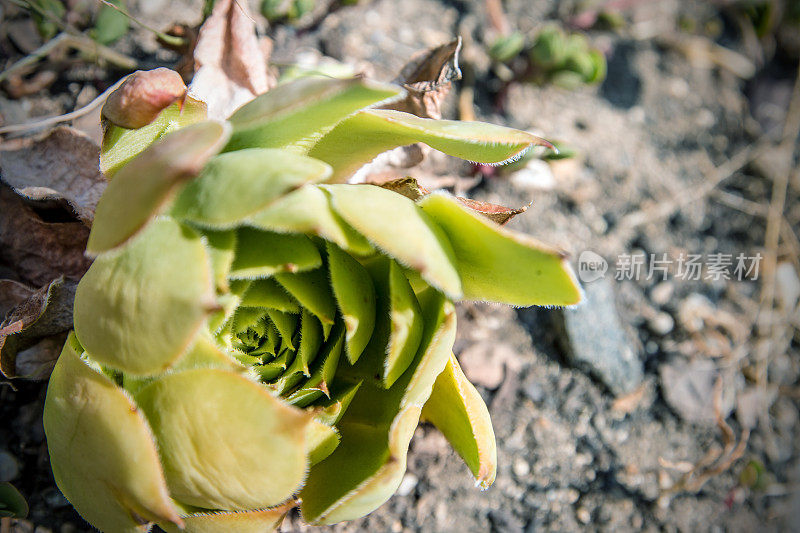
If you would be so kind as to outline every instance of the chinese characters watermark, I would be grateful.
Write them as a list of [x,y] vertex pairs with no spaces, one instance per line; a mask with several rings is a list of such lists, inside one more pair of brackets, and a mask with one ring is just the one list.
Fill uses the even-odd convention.
[[[693,254],[680,253],[677,257],[669,257],[668,253],[652,254],[637,253],[619,255],[614,266],[614,280],[650,280],[663,281],[671,277],[681,280],[692,281],[757,280],[762,256],[759,252],[754,255],[725,253]],[[581,281],[587,283],[604,277],[609,268],[608,262],[601,256],[594,252],[588,250],[581,253],[578,260],[578,275]]]

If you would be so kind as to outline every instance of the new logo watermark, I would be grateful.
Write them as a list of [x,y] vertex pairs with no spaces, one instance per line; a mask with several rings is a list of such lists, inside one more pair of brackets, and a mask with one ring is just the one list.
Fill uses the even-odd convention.
[[[703,280],[718,281],[735,279],[739,281],[758,279],[762,256],[759,252],[754,255],[721,253],[701,254],[679,254],[677,258],[671,258],[666,254],[638,254],[622,254],[618,256],[615,265],[614,276],[615,280],[649,280],[654,279],[665,280],[669,277],[689,281],[699,281]],[[585,283],[589,283],[605,276],[610,267],[608,263],[601,255],[587,249],[578,256],[578,278]]]
[[578,262],[578,274],[579,278],[582,282],[587,283],[594,281],[604,276],[608,269],[608,262],[600,255],[592,251],[586,250],[580,254]]

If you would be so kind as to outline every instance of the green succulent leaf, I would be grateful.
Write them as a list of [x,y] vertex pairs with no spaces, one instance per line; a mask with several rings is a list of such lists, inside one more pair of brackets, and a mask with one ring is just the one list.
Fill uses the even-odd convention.
[[166,207],[178,185],[199,173],[207,161],[221,149],[229,134],[229,129],[219,122],[202,122],[185,128],[166,136],[143,151],[141,155],[124,167],[109,184],[99,202],[95,214],[92,231],[87,244],[87,253],[94,255],[120,246],[125,243]]
[[469,210],[453,198],[442,194],[432,194],[420,199],[419,206],[446,234],[454,250],[455,262],[463,287],[465,299],[506,303],[518,306],[543,305],[574,305],[582,299],[580,289],[563,253],[553,248],[544,245],[524,235],[510,231]]
[[245,223],[258,228],[280,232],[294,232],[311,234],[333,242],[346,251],[360,255],[369,255],[375,251],[363,236],[350,226],[332,209],[329,198],[325,191],[313,185],[306,185],[284,196],[269,207],[248,219]]
[[328,241],[327,246],[328,262],[332,289],[344,320],[346,332],[346,350],[348,359],[352,364],[357,361],[369,341],[374,329],[376,308],[375,303],[375,289],[368,272],[361,264],[332,243]]
[[[452,297],[458,298],[462,293],[460,277],[454,266],[454,255],[446,236],[413,201],[401,195],[379,187],[368,185],[331,185],[324,186],[331,196],[334,209],[344,220],[361,233],[374,245],[404,265],[418,271],[427,282]],[[398,240],[398,235],[409,236]]]
[[276,274],[275,279],[306,309],[316,316],[322,324],[327,338],[336,315],[336,304],[331,291],[327,274],[322,268],[293,274],[286,273]]
[[337,426],[341,435],[340,444],[329,457],[311,468],[306,484],[300,493],[302,514],[305,520],[314,524],[330,524],[359,517],[372,511],[386,501],[397,488],[405,471],[408,446],[419,419],[421,409],[430,395],[436,377],[445,367],[455,336],[455,313],[452,305],[437,292],[430,290],[420,296],[420,302],[426,327],[420,349],[408,371],[388,390],[369,383],[363,383]]
[[304,184],[324,181],[330,176],[331,170],[329,166],[319,161],[284,150],[274,149],[254,148],[221,154],[211,159],[198,177],[185,186],[176,200],[172,212],[173,216],[187,220],[203,226],[217,228],[232,228],[246,218],[262,210],[281,197]]
[[146,414],[156,436],[168,486],[172,497],[185,504],[223,510],[244,510],[265,508],[283,503],[301,484],[307,467],[306,446],[307,427],[312,419],[308,414],[287,405],[276,398],[261,386],[238,374],[218,369],[193,369],[160,377],[136,395],[136,401]]
[[103,139],[100,156],[100,170],[109,180],[126,164],[152,144],[169,133],[192,124],[207,120],[207,108],[203,102],[187,97],[181,102],[174,103],[162,111],[154,121],[144,127],[136,129],[127,129],[108,123]]
[[301,310],[300,306],[296,299],[289,295],[284,288],[271,278],[253,280],[248,284],[241,301],[242,306],[274,309],[288,313],[299,313]]
[[497,461],[496,442],[488,410],[479,393],[464,375],[456,358],[451,354],[445,369],[437,378],[431,395],[422,411],[422,418],[434,424],[445,436],[470,469],[480,486],[485,490],[493,483],[496,475]]
[[268,277],[281,272],[297,272],[316,268],[321,265],[321,258],[319,252],[309,238],[303,235],[295,234],[284,234],[262,231],[250,228],[240,228],[237,232],[237,252],[231,268],[230,277],[234,279],[251,279]]
[[360,168],[381,153],[400,146],[421,142],[447,154],[472,161],[494,164],[501,164],[517,157],[530,147],[536,145],[550,146],[548,142],[525,132],[500,126],[478,122],[438,120],[417,117],[408,113],[391,110],[364,110],[346,119],[313,145],[308,154],[331,165],[333,172],[330,181],[334,183],[344,182]]
[[173,365],[189,346],[215,306],[209,257],[200,235],[170,218],[159,218],[121,251],[102,255],[96,259],[78,286],[74,305],[74,327],[79,339],[93,359],[110,367],[137,375],[151,374],[163,371]]
[[141,533],[142,525],[132,517],[184,526],[177,510],[170,499],[152,431],[141,412],[126,393],[109,379],[83,362],[79,355],[82,351],[74,334],[70,334],[50,379],[44,413],[44,426],[54,477],[61,491],[84,518],[103,531]]
[[402,94],[402,89],[397,86],[372,82],[361,78],[340,79],[325,77],[304,77],[278,86],[241,107],[229,118],[235,131],[226,150],[238,150],[252,147],[277,148],[293,146],[301,151],[349,115],[368,106],[397,97]]
[[160,527],[168,533],[181,533],[185,531],[192,533],[263,533],[275,530],[281,523],[288,512],[297,505],[294,501],[274,508],[244,511],[213,511],[190,513],[181,515],[186,529],[179,528],[173,524],[158,523]]

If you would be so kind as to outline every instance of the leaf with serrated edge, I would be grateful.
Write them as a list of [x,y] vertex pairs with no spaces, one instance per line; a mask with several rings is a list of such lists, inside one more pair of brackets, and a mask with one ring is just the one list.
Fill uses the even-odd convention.
[[44,409],[44,427],[54,477],[60,490],[84,518],[103,531],[141,533],[145,528],[131,517],[135,515],[147,521],[171,522],[182,527],[183,523],[170,499],[159,459],[154,437],[147,422],[128,395],[105,376],[86,365],[78,355],[82,350],[74,334],[70,334],[50,379]]
[[246,220],[246,224],[262,229],[280,232],[292,232],[312,234],[333,242],[349,252],[359,255],[370,255],[374,250],[366,239],[341,219],[330,206],[330,200],[323,190],[313,185],[306,185],[277,200],[269,207]]
[[317,249],[308,237],[298,234],[281,234],[273,232],[267,232],[245,227],[237,230],[237,252],[232,265],[230,275],[231,279],[252,279],[269,277],[281,272],[295,272],[317,268],[321,263],[321,258]]
[[291,407],[273,396],[262,386],[238,374],[218,369],[196,369],[162,376],[138,392],[135,399],[146,414],[156,436],[170,494],[177,500],[188,505],[225,510],[244,510],[264,508],[282,503],[294,493],[302,483],[307,466],[306,447],[306,429],[311,420],[310,414]]
[[361,385],[358,393],[337,425],[341,435],[341,443],[328,458],[311,468],[306,484],[300,493],[302,514],[305,520],[314,524],[330,524],[363,516],[383,504],[397,489],[405,472],[408,446],[419,419],[421,409],[429,397],[436,377],[445,368],[455,337],[455,312],[453,306],[434,290],[429,290],[419,296],[425,324],[421,348],[408,371],[388,390],[366,382]]
[[368,273],[363,266],[333,243],[327,242],[328,264],[333,292],[344,320],[346,332],[346,351],[348,359],[352,364],[356,362],[366,346],[373,332],[375,321],[375,288]]
[[273,531],[279,526],[288,512],[296,506],[296,502],[292,501],[277,507],[266,509],[242,511],[217,511],[201,512],[186,514],[181,516],[185,524],[185,530],[170,524],[159,523],[160,527],[169,533],[180,533],[184,531],[192,533],[265,533]]
[[437,377],[432,394],[422,410],[422,419],[431,422],[440,430],[463,459],[472,472],[481,488],[486,489],[494,482],[497,466],[496,442],[488,410],[480,394],[464,375],[456,358],[451,354],[444,371]]
[[78,286],[74,309],[74,327],[79,339],[93,359],[112,368],[137,375],[156,374],[169,368],[190,345],[208,316],[216,307],[208,254],[200,236],[192,230],[169,218],[159,218],[129,245],[118,252],[103,254],[97,258]]
[[187,184],[176,198],[172,211],[173,216],[190,221],[205,227],[228,228],[239,225],[242,220],[262,210],[287,193],[307,183],[322,182],[330,176],[331,168],[320,161],[279,149],[254,148],[221,154],[211,159],[198,177]]
[[517,306],[546,305],[573,305],[581,300],[581,291],[563,252],[542,244],[532,238],[506,229],[469,210],[452,197],[437,193],[427,196],[419,201],[420,206],[447,235],[455,253],[457,267],[464,290],[464,299],[505,303]]
[[165,208],[179,184],[199,173],[206,162],[221,149],[229,135],[229,129],[225,124],[214,122],[202,122],[181,129],[164,137],[150,146],[123,168],[109,184],[97,205],[94,221],[87,245],[87,253],[95,255],[122,245],[138,232],[161,211]]
[[336,313],[336,306],[326,273],[322,268],[293,274],[280,273],[275,275],[275,279],[305,308],[317,317],[323,325],[325,339],[327,337],[333,324]]
[[331,194],[333,208],[348,223],[365,236],[369,241],[402,264],[419,272],[426,281],[452,298],[459,298],[462,293],[461,283],[455,267],[455,257],[446,236],[412,200],[393,192],[373,185],[327,185],[323,187]]
[[389,269],[390,319],[391,327],[388,347],[383,370],[383,380],[386,387],[390,387],[408,367],[415,355],[421,340],[423,329],[421,311],[416,297],[400,267],[392,261]]
[[241,305],[251,307],[266,307],[290,313],[300,313],[300,307],[297,301],[281,286],[274,279],[266,278],[251,281],[242,296]]
[[500,164],[516,158],[528,148],[535,145],[550,146],[548,142],[525,132],[488,123],[425,119],[404,112],[389,110],[364,110],[343,121],[321,139],[309,150],[308,155],[329,163],[333,168],[332,183],[344,182],[360,168],[381,153],[401,146],[421,142],[446,154],[481,163]]
[[234,128],[234,133],[227,147],[227,151],[251,147],[278,148],[297,144],[299,149],[317,139],[349,115],[368,106],[397,97],[403,93],[401,88],[393,85],[377,83],[360,78],[341,79],[322,77],[306,77],[278,86],[241,107],[229,118]]

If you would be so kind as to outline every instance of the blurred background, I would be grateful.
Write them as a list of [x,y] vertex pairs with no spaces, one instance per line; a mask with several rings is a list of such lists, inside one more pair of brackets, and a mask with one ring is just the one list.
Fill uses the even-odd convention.
[[[795,0],[567,0],[266,0],[249,4],[276,77],[312,70],[335,76],[356,72],[391,82],[415,53],[461,38],[460,75],[442,106],[443,117],[494,122],[528,130],[555,142],[561,151],[536,151],[505,167],[476,166],[431,153],[420,164],[392,172],[416,177],[426,186],[512,207],[530,206],[509,225],[568,251],[587,295],[585,303],[574,309],[516,309],[480,304],[461,304],[455,353],[489,405],[497,434],[499,469],[496,484],[484,493],[475,488],[468,470],[432,426],[421,425],[410,446],[409,469],[397,495],[366,519],[328,529],[332,531],[661,531],[796,531],[800,526],[800,404],[800,240],[800,169],[798,147],[800,124],[800,4]],[[92,166],[100,137],[98,96],[133,70],[169,66],[191,80],[193,39],[212,2],[138,0],[0,0],[0,193],[0,278],[15,281],[14,290],[35,290],[60,274],[76,280],[83,273],[86,227],[59,201],[11,208],[19,176]],[[28,502],[26,518],[2,518],[1,533],[90,531],[53,484],[41,422],[48,361],[59,338],[24,360],[39,379],[0,380],[0,482],[10,482]],[[68,124],[86,135],[38,146],[30,138],[49,134],[58,124]],[[306,531],[296,514],[289,515],[281,531]],[[0,317],[14,305],[0,298]]]

